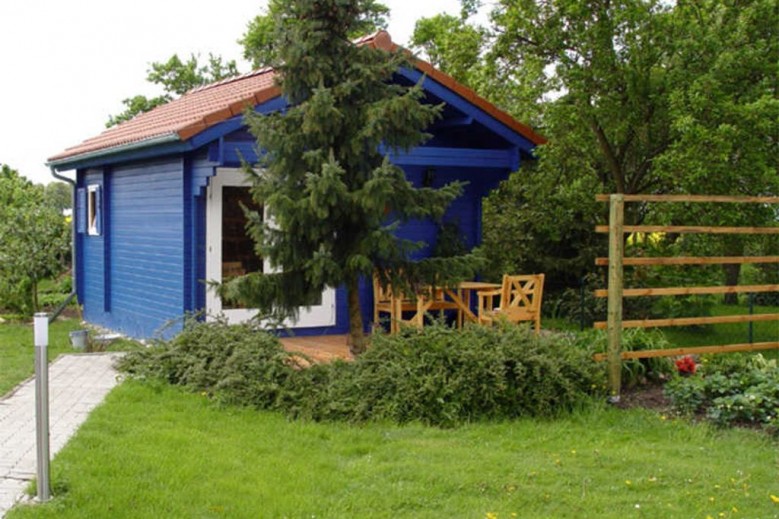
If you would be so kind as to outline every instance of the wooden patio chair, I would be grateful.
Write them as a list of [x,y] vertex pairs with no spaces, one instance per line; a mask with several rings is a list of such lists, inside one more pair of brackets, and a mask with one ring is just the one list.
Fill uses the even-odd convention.
[[378,274],[374,274],[373,279],[374,311],[374,325],[378,326],[380,322],[380,314],[384,313],[389,314],[390,324],[390,333],[394,333],[398,332],[404,311],[413,311],[417,309],[417,303],[406,297],[402,294],[395,294],[390,283],[383,287],[381,284]]
[[[534,275],[504,275],[502,285],[499,290],[479,292],[478,317],[480,324],[491,324],[497,320],[504,319],[514,323],[525,321],[533,321],[535,332],[539,333],[541,325],[541,307],[543,292],[544,274],[536,274]],[[499,306],[495,307],[495,301],[499,296]]]

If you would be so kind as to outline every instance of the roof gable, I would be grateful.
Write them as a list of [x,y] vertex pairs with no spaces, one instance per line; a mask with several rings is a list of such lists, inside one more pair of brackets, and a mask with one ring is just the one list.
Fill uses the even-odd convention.
[[[82,160],[165,143],[184,142],[212,127],[233,117],[242,115],[247,108],[257,106],[281,95],[281,91],[274,81],[275,74],[272,68],[266,68],[194,89],[172,101],[106,130],[102,133],[49,158],[48,165],[67,169]],[[446,74],[424,61],[414,58],[413,63],[415,68],[484,111],[534,144],[542,144],[546,140],[526,125],[518,121]],[[399,49],[386,31],[380,31],[357,41],[357,45],[366,45],[391,51]]]

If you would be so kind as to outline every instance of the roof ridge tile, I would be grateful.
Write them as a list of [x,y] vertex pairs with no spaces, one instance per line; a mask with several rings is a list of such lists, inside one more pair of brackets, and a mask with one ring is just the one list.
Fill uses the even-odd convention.
[[231,83],[243,80],[270,72],[273,73],[274,69],[271,67],[268,66],[257,69],[251,71],[233,76],[211,83],[195,87],[185,93],[182,97],[188,95],[200,92]]

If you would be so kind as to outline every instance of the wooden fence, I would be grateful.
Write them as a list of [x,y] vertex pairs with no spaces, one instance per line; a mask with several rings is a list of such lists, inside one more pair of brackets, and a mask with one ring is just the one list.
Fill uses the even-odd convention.
[[613,400],[619,398],[621,383],[621,360],[629,359],[696,354],[779,349],[779,341],[636,351],[621,352],[621,337],[623,328],[678,326],[704,324],[779,321],[779,314],[735,315],[726,316],[628,320],[623,320],[622,310],[623,298],[627,297],[770,292],[779,291],[778,284],[698,287],[623,288],[623,266],[697,265],[779,263],[779,256],[715,257],[646,257],[624,258],[624,234],[661,232],[674,233],[742,234],[779,234],[779,226],[767,227],[743,227],[624,225],[624,203],[630,202],[725,203],[744,203],[779,204],[779,197],[749,197],[682,195],[632,195],[614,194],[596,196],[596,200],[610,203],[609,226],[596,226],[596,232],[609,233],[609,258],[596,258],[596,265],[608,267],[608,289],[595,291],[596,297],[608,297],[607,321],[596,322],[593,327],[607,330],[608,338],[607,354],[596,355],[595,360],[608,360],[609,386]]

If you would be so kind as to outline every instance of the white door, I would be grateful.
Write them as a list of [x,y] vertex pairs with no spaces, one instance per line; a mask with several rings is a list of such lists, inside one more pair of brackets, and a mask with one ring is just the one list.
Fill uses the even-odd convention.
[[[222,282],[225,278],[259,270],[270,272],[271,268],[267,261],[260,260],[254,253],[254,242],[245,232],[246,221],[240,203],[249,206],[253,204],[249,190],[249,182],[241,169],[218,169],[216,175],[212,178],[207,192],[206,215],[206,278],[210,281]],[[318,305],[300,308],[298,321],[285,321],[284,326],[295,328],[330,326],[335,324],[335,289],[328,288],[324,290]],[[229,304],[224,304],[214,289],[209,287],[206,294],[207,319],[211,320],[220,314],[225,316],[232,325],[249,320],[257,314],[257,310],[242,308]]]

